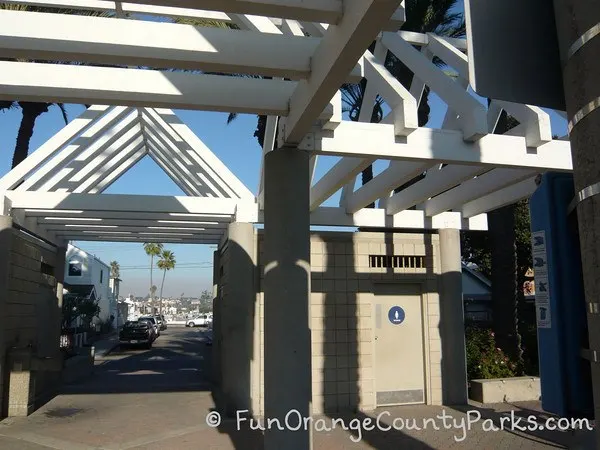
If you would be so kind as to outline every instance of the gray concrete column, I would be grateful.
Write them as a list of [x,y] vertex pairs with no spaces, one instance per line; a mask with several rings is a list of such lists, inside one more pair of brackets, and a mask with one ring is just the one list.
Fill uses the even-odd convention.
[[54,274],[56,281],[56,291],[57,301],[58,306],[62,311],[63,300],[64,278],[65,274],[66,256],[67,249],[64,247],[58,247],[56,255],[56,262],[54,270]]
[[[0,215],[0,317],[8,318],[7,304],[7,300],[9,289],[9,281],[10,259],[12,239],[12,218],[8,216],[4,216]],[[6,416],[8,411],[8,399],[4,397],[5,387],[9,382],[6,361],[5,327],[0,326],[0,418]]]
[[212,379],[214,384],[220,389],[222,385],[221,372],[221,351],[220,347],[221,337],[221,304],[219,292],[220,278],[220,248],[213,253],[213,300],[212,304],[213,316],[212,333],[213,333],[212,356]]
[[[600,74],[600,37],[593,30],[600,22],[600,3],[596,0],[553,0],[561,59],[563,70],[563,80],[567,114],[570,125],[569,136],[573,166],[575,190],[577,194],[587,193],[586,198],[579,202],[576,209],[578,223],[589,339],[589,350],[600,351],[600,314],[597,309],[600,296],[600,273],[598,266],[600,259],[600,195],[588,194],[596,190],[600,184],[600,156],[598,152],[600,145],[600,91],[598,81]],[[596,420],[600,419],[600,364],[591,363],[591,370],[595,416]],[[595,448],[600,449],[600,433],[596,430],[596,439]]]
[[462,290],[462,276],[460,234],[458,229],[440,229],[439,233],[441,266],[440,301],[440,329],[442,352],[442,392],[443,404],[452,405],[466,404],[468,399],[464,317]]
[[[280,431],[275,425],[265,430],[265,450],[308,450],[312,448],[312,434],[310,428],[290,432],[285,425],[285,415],[295,409],[303,418],[311,415],[311,387],[310,278],[309,154],[293,148],[281,148],[266,154],[264,163],[265,179],[264,194],[265,254],[264,275],[264,406],[266,418],[279,420],[285,429]],[[296,423],[292,420],[289,424],[293,427]]]
[[256,296],[255,270],[256,264],[254,252],[254,229],[251,223],[236,223],[229,224],[227,248],[228,263],[226,268],[227,286],[226,296],[221,307],[221,321],[220,325],[222,335],[221,350],[224,364],[221,368],[223,377],[223,392],[225,395],[226,407],[228,415],[235,415],[236,410],[251,410],[252,372],[252,361],[256,360],[253,344],[254,332],[254,316]]

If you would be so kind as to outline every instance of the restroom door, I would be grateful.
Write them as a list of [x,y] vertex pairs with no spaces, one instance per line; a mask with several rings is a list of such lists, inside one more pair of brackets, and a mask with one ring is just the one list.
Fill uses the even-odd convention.
[[374,310],[375,378],[376,402],[378,406],[425,403],[425,373],[424,364],[422,304],[419,286],[411,285],[388,285],[376,290],[373,303]]

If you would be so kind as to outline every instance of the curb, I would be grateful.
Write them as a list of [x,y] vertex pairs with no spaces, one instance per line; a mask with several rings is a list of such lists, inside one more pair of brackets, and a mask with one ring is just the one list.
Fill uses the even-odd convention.
[[105,349],[100,351],[96,351],[94,345],[94,359],[106,357],[108,355],[120,345],[118,341],[117,340],[114,344],[110,345]]

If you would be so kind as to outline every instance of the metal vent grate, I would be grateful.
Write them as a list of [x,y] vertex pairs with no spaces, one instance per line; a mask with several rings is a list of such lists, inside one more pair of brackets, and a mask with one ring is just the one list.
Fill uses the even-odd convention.
[[390,255],[369,255],[369,267],[374,268],[425,268],[425,256],[412,256]]
[[407,390],[395,391],[377,392],[376,395],[377,406],[396,405],[407,404],[424,403],[424,391],[420,388],[415,390]]

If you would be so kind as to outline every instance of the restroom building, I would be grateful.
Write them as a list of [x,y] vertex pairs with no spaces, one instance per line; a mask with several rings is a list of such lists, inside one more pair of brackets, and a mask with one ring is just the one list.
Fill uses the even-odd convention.
[[[309,311],[312,346],[312,406],[314,414],[358,410],[367,411],[384,406],[412,404],[464,404],[467,400],[459,235],[458,230],[441,230],[440,233],[311,232],[310,265],[311,290]],[[264,347],[272,341],[265,342],[263,288],[265,270],[264,251],[264,230],[255,229],[251,224],[235,223],[229,226],[228,234],[215,253],[214,277],[215,291],[214,309],[213,376],[218,387],[220,407],[231,412],[246,408],[258,417],[264,414]],[[280,301],[287,301],[283,292]]]

